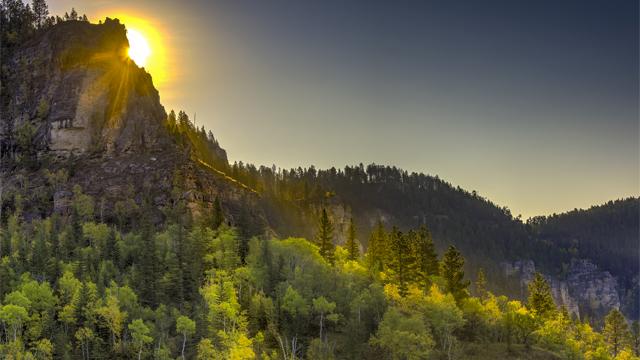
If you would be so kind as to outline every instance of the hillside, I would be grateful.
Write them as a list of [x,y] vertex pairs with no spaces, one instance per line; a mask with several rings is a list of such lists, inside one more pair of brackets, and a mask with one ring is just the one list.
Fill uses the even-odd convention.
[[[126,28],[116,19],[99,24],[71,20],[28,31],[14,43],[3,42],[0,129],[0,319],[4,324],[0,354],[14,356],[25,351],[61,358],[172,358],[182,353],[189,358],[363,358],[461,358],[505,356],[516,358],[556,358],[597,352],[608,359],[609,345],[585,320],[592,316],[597,326],[620,306],[627,317],[637,318],[637,272],[629,268],[638,261],[638,198],[524,223],[490,201],[435,177],[372,164],[335,169],[280,169],[228,162],[226,153],[212,133],[195,127],[184,112],[164,111],[150,75],[126,58]],[[489,282],[470,285],[467,280],[476,278],[482,268]],[[543,297],[542,305],[533,305],[530,295]],[[555,309],[554,303],[566,306],[568,313]]]
[[[157,224],[167,218],[161,209],[182,198],[195,214],[208,213],[219,203],[229,224],[240,225],[244,238],[269,233],[283,237],[294,236],[314,238],[319,210],[327,206],[336,225],[336,242],[344,243],[348,222],[353,216],[361,245],[366,247],[369,234],[377,221],[404,229],[427,225],[432,232],[437,249],[442,252],[453,243],[468,257],[468,274],[474,278],[477,268],[484,268],[493,291],[521,297],[521,280],[505,277],[504,263],[531,259],[551,279],[563,280],[572,259],[587,259],[596,265],[594,272],[609,271],[619,282],[606,291],[618,292],[617,299],[600,311],[586,309],[587,314],[601,316],[620,302],[629,316],[638,317],[633,294],[638,282],[631,264],[637,264],[637,216],[638,199],[629,199],[586,211],[546,218],[536,218],[525,224],[488,200],[433,176],[408,172],[394,167],[371,164],[319,170],[312,167],[287,170],[239,163],[229,164],[225,152],[211,132],[194,126],[184,112],[165,112],[149,75],[126,58],[125,27],[116,20],[107,19],[102,26],[79,21],[62,22],[48,31],[35,34],[20,46],[4,53],[6,63],[15,65],[4,73],[2,102],[4,106],[1,137],[4,180],[2,203],[5,214],[16,206],[13,195],[19,187],[29,189],[21,205],[26,218],[47,216],[53,212],[66,213],[76,184],[98,201],[101,219],[116,223],[119,217],[135,214],[145,203]],[[61,171],[68,177],[63,183],[51,183],[45,173],[55,174]],[[589,302],[575,297],[568,302]],[[598,286],[588,283],[579,287]]]

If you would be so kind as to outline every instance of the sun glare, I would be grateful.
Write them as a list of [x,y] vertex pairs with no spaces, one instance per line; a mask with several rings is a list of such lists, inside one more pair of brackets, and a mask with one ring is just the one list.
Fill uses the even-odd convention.
[[151,49],[148,42],[142,34],[138,31],[134,29],[129,28],[127,31],[127,37],[129,42],[129,46],[128,55],[138,66],[143,67],[147,64],[147,59],[151,54]]
[[125,26],[129,43],[128,57],[140,67],[144,67],[147,72],[152,75],[154,86],[166,97],[170,90],[169,83],[175,74],[175,69],[169,65],[171,64],[167,55],[171,45],[169,42],[171,38],[164,29],[166,28],[164,23],[146,14],[141,16],[140,12],[133,9],[115,9],[105,9],[103,14],[99,14],[97,18],[93,19],[94,22],[103,21],[107,17],[119,19],[121,23]]

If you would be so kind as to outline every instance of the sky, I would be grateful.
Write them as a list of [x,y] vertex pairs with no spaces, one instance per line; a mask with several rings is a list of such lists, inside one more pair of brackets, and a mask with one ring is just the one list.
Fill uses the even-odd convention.
[[83,0],[49,0],[51,13],[61,14],[73,7],[94,21],[107,15],[142,18],[154,29],[163,49],[151,54],[164,70],[151,71],[166,109],[184,109],[198,124],[212,130],[232,160],[286,168],[314,165],[323,168],[375,162],[433,175],[481,195],[525,218],[584,208],[618,198],[640,195],[638,1],[420,1],[330,0],[313,2],[292,0],[255,1]]

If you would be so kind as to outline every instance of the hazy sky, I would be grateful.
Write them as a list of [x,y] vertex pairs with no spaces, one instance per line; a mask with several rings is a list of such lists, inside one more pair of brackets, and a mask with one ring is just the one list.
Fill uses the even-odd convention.
[[108,13],[130,13],[147,18],[163,33],[169,77],[159,86],[164,107],[184,110],[213,131],[233,160],[286,167],[315,165],[320,168],[375,162],[440,176],[456,185],[475,191],[525,217],[584,207],[627,196],[639,196],[640,157],[638,108],[638,1],[344,1],[274,1],[50,0],[51,12],[61,14],[73,6],[93,19]]

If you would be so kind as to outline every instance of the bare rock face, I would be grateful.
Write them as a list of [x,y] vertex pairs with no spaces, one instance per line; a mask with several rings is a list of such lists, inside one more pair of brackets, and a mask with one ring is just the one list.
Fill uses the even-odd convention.
[[[163,207],[170,206],[176,190],[195,216],[209,212],[216,198],[220,200],[228,223],[238,222],[242,208],[257,208],[255,212],[243,215],[260,224],[264,215],[255,204],[258,197],[218,172],[208,170],[195,161],[189,144],[178,145],[166,126],[167,115],[159,100],[159,94],[153,85],[151,76],[132,62],[127,55],[128,44],[125,26],[118,21],[107,19],[102,25],[78,21],[66,21],[38,33],[3,56],[0,125],[0,208],[15,193],[32,194],[53,192],[41,201],[32,196],[25,196],[25,218],[32,218],[68,212],[75,185],[80,185],[82,191],[95,199],[97,216],[106,220],[114,219],[116,205],[123,202],[132,207],[151,203],[154,220],[161,221]],[[52,190],[45,175],[46,171],[55,172],[65,170],[69,178]],[[209,148],[222,165],[228,165],[226,153],[215,141]]]
[[578,260],[574,259],[571,263],[567,277],[566,282],[572,294],[577,300],[580,305],[599,317],[607,314],[613,308],[619,309],[621,304],[619,293],[620,290],[616,279],[607,271],[602,271],[594,264],[587,260]]
[[164,109],[160,104],[158,92],[153,86],[151,76],[132,62],[126,55],[128,47],[125,27],[116,20],[108,20],[100,25],[77,21],[64,22],[36,36],[11,53],[3,68],[3,86],[7,90],[3,97],[4,108],[1,117],[0,138],[5,150],[12,153],[18,150],[15,137],[26,126],[35,128],[35,137],[32,142],[39,152],[50,151],[62,156],[101,152],[109,154],[136,151],[161,146],[167,142],[162,124],[166,116]]
[[[603,271],[587,259],[574,259],[569,266],[566,276],[561,277],[544,275],[549,282],[556,305],[565,307],[569,313],[579,317],[586,315],[602,318],[612,309],[620,309],[621,301],[619,296],[620,288],[617,281],[608,271]],[[536,269],[533,260],[520,260],[513,263],[502,263],[503,273],[508,277],[514,277],[519,280],[522,298],[526,296],[527,285],[533,279]]]

